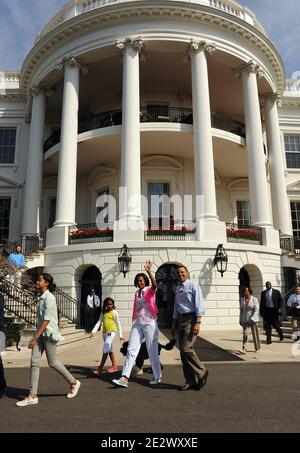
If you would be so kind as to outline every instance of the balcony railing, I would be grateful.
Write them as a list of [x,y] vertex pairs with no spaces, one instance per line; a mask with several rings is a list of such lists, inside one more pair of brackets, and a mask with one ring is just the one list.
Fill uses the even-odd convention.
[[10,253],[14,253],[17,246],[21,246],[22,252],[25,256],[30,255],[34,253],[38,253],[45,249],[45,234],[39,234],[41,235],[29,236],[24,236],[22,239],[21,236],[18,240],[12,241],[7,241],[0,244],[0,251],[5,255],[9,255]]
[[[68,3],[61,9],[57,15],[53,17],[50,21],[38,35],[36,41],[47,35],[50,32],[61,24],[72,18],[92,10],[106,6],[115,3],[123,4],[130,3],[131,0],[73,0]],[[193,0],[191,3],[201,4],[206,6],[210,6],[218,10],[220,10],[238,18],[246,22],[255,27],[263,33],[266,34],[266,32],[257,20],[254,13],[252,11],[233,0]]]
[[[193,124],[193,116],[192,109],[176,107],[158,107],[157,108],[153,107],[149,108],[143,107],[140,110],[140,122],[167,122],[174,123]],[[89,117],[79,120],[78,129],[78,134],[92,130],[108,127],[120,125],[122,124],[122,110],[114,110],[89,116]],[[240,136],[245,138],[245,126],[244,124],[221,113],[212,112],[211,117],[212,127],[226,131]],[[60,130],[57,130],[44,142],[44,153],[60,142]]]
[[300,239],[292,237],[293,236],[280,235],[280,246],[282,250],[285,250],[294,254],[300,255]]
[[69,227],[69,245],[80,244],[92,243],[105,242],[113,242],[113,233],[112,229],[106,228],[98,228],[96,224],[84,224],[82,225],[78,225]]
[[162,226],[161,221],[160,224],[156,226],[153,224],[148,226],[148,228],[145,232],[145,240],[150,241],[164,241],[168,240],[177,241],[191,241],[195,240],[196,234],[196,226],[194,222],[190,222],[186,223],[182,222],[180,223],[176,222],[176,223],[171,222],[171,225]]
[[251,226],[240,226],[236,224],[230,223],[226,223],[227,242],[236,242],[252,244],[262,245],[262,228]]

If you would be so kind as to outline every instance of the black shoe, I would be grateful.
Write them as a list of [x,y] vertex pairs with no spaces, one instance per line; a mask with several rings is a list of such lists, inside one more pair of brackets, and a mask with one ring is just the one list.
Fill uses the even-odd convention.
[[282,333],[279,335],[280,342],[282,342],[284,339],[284,337]]
[[8,387],[7,387],[6,383],[5,385],[0,387],[0,393],[2,393],[6,391]]
[[192,388],[194,387],[189,384],[187,382],[185,385],[178,388],[178,391],[186,391],[194,389]]
[[267,340],[266,343],[267,345],[272,344],[272,340]]
[[207,380],[209,373],[207,369],[204,375],[200,381],[199,379],[199,383],[194,387],[195,390],[199,390],[204,387],[207,381]]

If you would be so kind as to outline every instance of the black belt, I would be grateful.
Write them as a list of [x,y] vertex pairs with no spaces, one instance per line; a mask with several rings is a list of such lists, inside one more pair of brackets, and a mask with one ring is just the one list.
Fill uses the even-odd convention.
[[179,314],[180,317],[187,317],[196,316],[196,313],[194,312],[189,312],[187,313]]

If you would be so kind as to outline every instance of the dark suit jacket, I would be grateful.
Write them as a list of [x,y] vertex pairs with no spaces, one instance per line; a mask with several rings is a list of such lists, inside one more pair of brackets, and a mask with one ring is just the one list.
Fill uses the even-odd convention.
[[[277,315],[281,314],[282,302],[282,298],[281,293],[277,290],[273,288],[272,289],[272,299]],[[266,303],[266,291],[268,290],[264,290],[261,294],[260,307],[260,314],[263,318],[264,316],[267,308]]]

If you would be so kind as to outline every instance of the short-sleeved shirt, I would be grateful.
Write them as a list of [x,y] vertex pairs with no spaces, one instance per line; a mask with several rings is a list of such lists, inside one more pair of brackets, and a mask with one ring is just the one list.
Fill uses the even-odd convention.
[[63,338],[60,333],[58,325],[58,315],[56,301],[54,295],[47,290],[39,297],[37,305],[37,318],[38,322],[37,329],[38,330],[42,324],[43,321],[49,321],[48,325],[42,335],[46,337],[52,337],[54,341],[59,341]]
[[25,258],[23,254],[21,253],[11,253],[9,256],[9,260],[12,264],[12,265],[17,267],[21,267],[25,265]]

